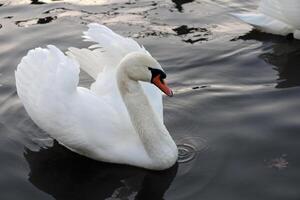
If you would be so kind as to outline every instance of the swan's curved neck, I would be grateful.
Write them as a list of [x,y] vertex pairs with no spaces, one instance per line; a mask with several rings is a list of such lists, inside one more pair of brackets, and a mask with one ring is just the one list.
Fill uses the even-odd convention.
[[118,68],[117,75],[117,79],[118,85],[121,95],[129,113],[131,121],[143,144],[146,151],[153,162],[152,164],[160,167],[163,165],[170,167],[176,162],[177,158],[177,147],[163,123],[156,112],[153,109],[147,97],[144,93],[141,85],[138,81],[130,79],[126,72],[125,68],[128,67],[121,64]]

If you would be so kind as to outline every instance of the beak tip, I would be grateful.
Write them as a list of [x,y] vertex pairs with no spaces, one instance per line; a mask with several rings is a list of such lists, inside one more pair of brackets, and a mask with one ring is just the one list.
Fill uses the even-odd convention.
[[164,93],[169,97],[172,97],[173,96],[173,92],[167,85],[165,81],[164,83],[163,79],[162,81],[159,74],[158,76],[157,76],[153,78],[152,77],[151,83],[152,83]]
[[169,97],[173,97],[174,94],[172,90],[171,90],[169,94],[168,95]]

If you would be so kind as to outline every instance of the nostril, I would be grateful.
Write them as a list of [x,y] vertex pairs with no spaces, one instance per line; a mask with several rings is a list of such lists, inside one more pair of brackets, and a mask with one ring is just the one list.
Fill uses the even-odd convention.
[[163,84],[164,82],[164,81],[162,77],[160,75],[160,80]]

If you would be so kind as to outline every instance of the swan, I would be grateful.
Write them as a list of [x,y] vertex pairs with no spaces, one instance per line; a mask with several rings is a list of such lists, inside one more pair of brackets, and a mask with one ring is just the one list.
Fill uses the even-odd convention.
[[233,15],[247,23],[264,32],[285,36],[289,34],[293,34],[294,38],[300,39],[300,0],[261,0],[257,12],[253,13],[233,13]]
[[[88,48],[78,49],[71,46],[65,54],[52,44],[44,48],[39,47],[28,51],[27,55],[22,58],[15,72],[17,93],[27,112],[34,122],[60,143],[72,151],[93,159],[106,162],[131,165],[153,170],[162,170],[173,166],[177,160],[178,154],[177,146],[168,131],[163,122],[162,92],[169,96],[173,95],[172,91],[165,82],[166,75],[160,64],[155,60],[145,48],[130,38],[122,37],[103,25],[93,23],[88,25],[88,29],[84,34],[85,40],[96,43]],[[89,89],[78,86],[80,68],[89,74],[95,81]]]

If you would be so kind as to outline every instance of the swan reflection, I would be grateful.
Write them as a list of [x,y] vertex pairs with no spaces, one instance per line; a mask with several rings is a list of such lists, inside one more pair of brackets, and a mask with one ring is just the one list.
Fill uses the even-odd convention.
[[165,192],[169,187],[177,172],[178,164],[174,165],[172,168],[162,171],[151,171],[129,166],[105,163],[92,160],[72,152],[56,142],[53,147],[46,149],[41,149],[38,153],[27,149],[24,155],[30,166],[29,181],[39,189],[51,195],[58,200],[74,200],[78,199],[98,200],[102,199],[111,200],[115,199],[156,200],[162,200]]
[[245,35],[238,38],[238,39],[249,40],[257,40],[266,44],[269,44],[271,48],[271,51],[267,51],[259,56],[266,62],[276,67],[273,69],[278,72],[278,82],[275,88],[287,88],[291,87],[300,86],[300,67],[299,69],[300,61],[300,41],[292,38],[292,34],[286,37],[278,36],[270,34],[262,33],[258,31],[252,31]]

